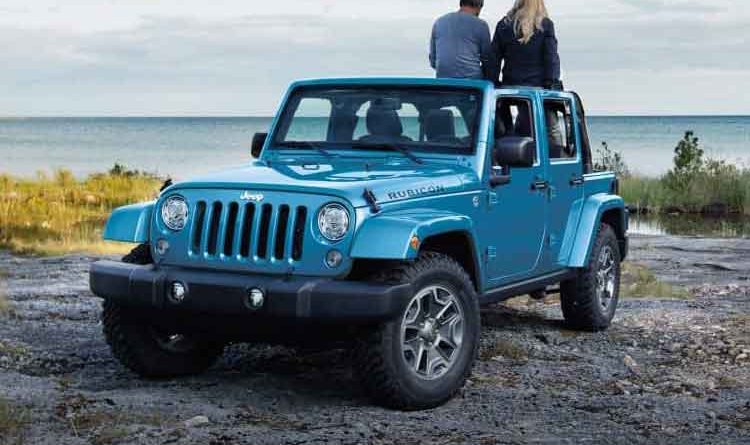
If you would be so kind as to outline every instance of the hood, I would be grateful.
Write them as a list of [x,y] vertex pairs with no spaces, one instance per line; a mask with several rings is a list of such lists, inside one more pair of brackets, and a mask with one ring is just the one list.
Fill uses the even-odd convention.
[[478,181],[476,174],[470,167],[441,163],[427,163],[419,165],[406,161],[387,161],[367,162],[359,160],[336,159],[332,161],[276,162],[269,165],[263,162],[256,162],[251,165],[235,168],[176,184],[171,190],[188,189],[208,189],[212,188],[233,189],[250,192],[259,191],[275,191],[320,194],[340,197],[347,200],[356,208],[369,205],[363,196],[365,189],[371,190],[380,204],[440,194],[461,192],[468,189]]

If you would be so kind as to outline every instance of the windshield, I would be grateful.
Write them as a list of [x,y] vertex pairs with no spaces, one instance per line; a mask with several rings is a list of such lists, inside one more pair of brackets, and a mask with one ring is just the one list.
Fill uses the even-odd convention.
[[308,149],[322,151],[341,149],[396,150],[407,153],[412,150],[432,152],[471,154],[474,150],[482,94],[480,90],[451,88],[387,87],[347,87],[321,88],[298,88],[292,95],[280,121],[274,140],[274,146],[279,149]]

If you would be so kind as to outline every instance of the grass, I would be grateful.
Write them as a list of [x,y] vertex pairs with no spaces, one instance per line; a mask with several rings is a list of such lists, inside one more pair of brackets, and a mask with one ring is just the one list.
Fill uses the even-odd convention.
[[621,178],[621,196],[630,207],[653,213],[697,213],[742,214],[750,216],[750,171],[728,169],[724,173],[706,174],[697,174],[690,183],[684,187],[679,189],[667,186],[664,178],[656,178],[636,176]]
[[722,215],[733,214],[741,214],[750,215],[750,168],[706,156],[699,139],[692,131],[687,131],[674,150],[673,167],[665,174],[658,178],[654,178],[632,175],[621,153],[610,148],[605,142],[597,154],[600,159],[595,165],[598,170],[615,171],[621,179],[621,194],[629,206],[639,211],[646,211],[654,213],[688,213]]
[[129,171],[117,166],[107,174],[96,174],[80,180],[74,177],[69,171],[61,170],[50,176],[40,173],[33,179],[22,179],[0,174],[0,247],[16,253],[38,255],[56,255],[77,252],[106,254],[113,253],[122,253],[129,248],[121,244],[102,242],[102,231],[107,218],[114,208],[133,203],[151,200],[157,196],[161,181],[152,175]]
[[624,262],[622,272],[621,294],[623,298],[643,299],[647,298],[660,299],[689,299],[691,296],[689,292],[684,289],[659,280],[647,267],[636,263]]
[[25,436],[26,428],[29,422],[29,415],[27,410],[21,407],[12,404],[4,399],[0,399],[0,443],[4,445],[22,445],[25,441]]
[[56,406],[56,415],[67,423],[74,436],[81,438],[86,438],[94,445],[107,445],[123,442],[134,430],[141,426],[164,427],[168,422],[159,415],[142,412],[132,412],[125,410],[113,408],[99,408],[95,406],[95,401],[79,394],[68,396]]

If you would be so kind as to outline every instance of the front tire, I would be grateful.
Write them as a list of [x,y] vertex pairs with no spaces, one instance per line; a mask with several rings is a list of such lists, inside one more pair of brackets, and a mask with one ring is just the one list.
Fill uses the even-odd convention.
[[561,284],[561,295],[562,311],[567,324],[574,329],[589,331],[601,331],[606,329],[610,326],[615,314],[619,300],[621,269],[621,257],[618,240],[612,227],[606,224],[601,224],[599,228],[596,241],[586,268],[579,271],[577,277]]
[[[142,377],[149,378],[164,378],[198,374],[211,367],[223,352],[223,343],[196,338],[188,333],[173,332],[169,329],[165,329],[150,321],[149,315],[134,309],[125,307],[110,300],[104,300],[102,319],[105,337],[114,355],[124,366]],[[144,244],[137,247],[122,259],[124,263],[143,265],[152,264],[149,244]]]
[[405,410],[427,409],[441,405],[453,397],[464,384],[471,372],[478,351],[480,328],[479,306],[473,283],[462,267],[453,259],[443,254],[428,252],[420,255],[417,261],[381,273],[372,280],[397,284],[412,283],[415,293],[398,317],[375,328],[361,339],[356,350],[356,367],[366,391],[373,400],[386,407]]

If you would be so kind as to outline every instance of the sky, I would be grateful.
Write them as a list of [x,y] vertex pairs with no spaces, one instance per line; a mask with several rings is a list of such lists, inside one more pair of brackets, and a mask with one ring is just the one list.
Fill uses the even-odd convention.
[[[302,78],[353,76],[432,76],[427,57],[428,39],[434,18],[457,9],[458,0],[213,0],[1,0],[0,13],[0,116],[200,116],[217,115],[264,116],[273,114],[289,82]],[[566,87],[580,92],[591,114],[620,115],[667,115],[750,114],[750,1],[740,0],[546,0],[556,26]],[[512,0],[487,0],[482,16],[492,28],[510,7]]]

